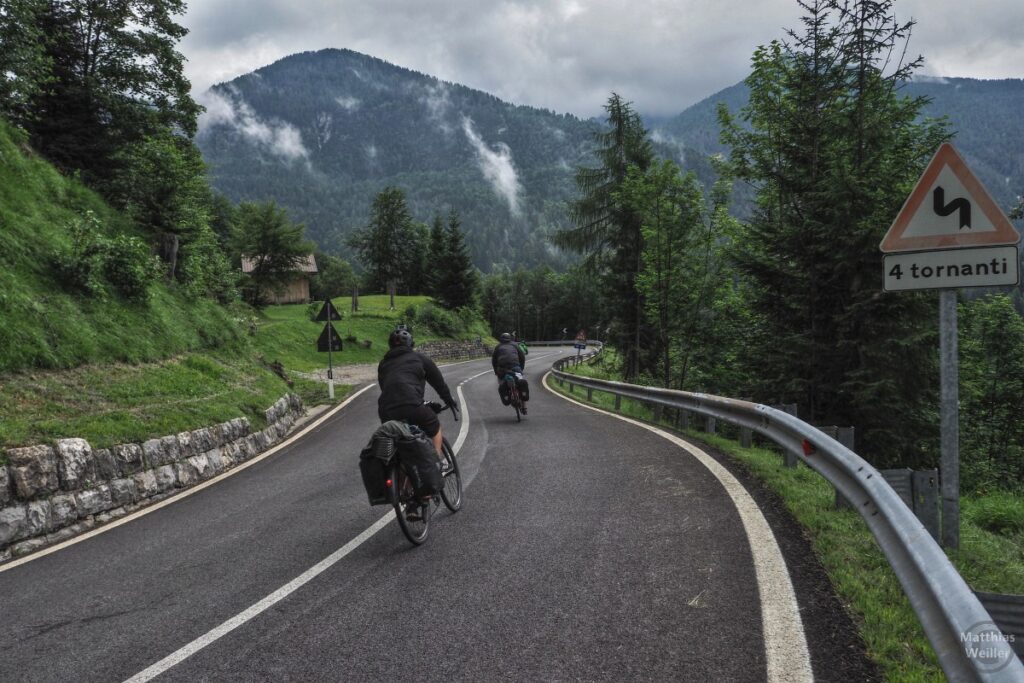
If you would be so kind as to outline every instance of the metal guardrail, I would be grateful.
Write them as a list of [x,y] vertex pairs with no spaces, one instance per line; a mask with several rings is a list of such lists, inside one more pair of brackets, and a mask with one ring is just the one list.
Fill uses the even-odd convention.
[[[765,405],[712,395],[641,386],[568,374],[561,369],[568,363],[576,362],[576,355],[556,361],[551,372],[559,381],[610,394],[670,408],[686,410],[756,431],[788,450],[799,454],[802,461],[829,481],[859,512],[885,555],[911,603],[947,677],[953,681],[1020,682],[1024,681],[1024,667],[1003,633],[918,518],[872,465],[815,427],[791,415]],[[573,344],[569,342],[527,342],[533,346]],[[585,355],[592,358],[599,350]]]

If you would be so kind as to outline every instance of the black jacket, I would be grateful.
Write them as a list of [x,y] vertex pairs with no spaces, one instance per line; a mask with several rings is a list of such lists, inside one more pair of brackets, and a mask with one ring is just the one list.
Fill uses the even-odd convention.
[[525,369],[525,356],[516,342],[499,343],[495,348],[492,354],[492,366],[496,374],[502,370],[506,370],[518,365],[521,369]]
[[378,366],[378,382],[381,389],[381,394],[378,400],[379,413],[383,415],[397,408],[420,406],[424,400],[425,382],[429,382],[445,403],[453,403],[454,399],[439,369],[431,359],[408,347],[400,346],[388,351]]

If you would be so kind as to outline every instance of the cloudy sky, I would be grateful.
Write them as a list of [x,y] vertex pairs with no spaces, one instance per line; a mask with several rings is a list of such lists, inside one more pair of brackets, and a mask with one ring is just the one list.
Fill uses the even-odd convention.
[[[784,28],[799,26],[799,9],[793,0],[191,0],[189,10],[180,21],[191,31],[179,47],[188,60],[187,72],[198,95],[211,85],[248,72],[294,53],[331,47],[351,49],[446,80],[487,91],[507,101],[590,117],[599,114],[609,92],[616,91],[635,103],[637,110],[654,115],[673,115],[693,103],[744,78],[754,47],[784,36]],[[1024,78],[1024,0],[895,0],[897,18],[917,20],[910,50],[927,58],[923,74],[988,78]]]

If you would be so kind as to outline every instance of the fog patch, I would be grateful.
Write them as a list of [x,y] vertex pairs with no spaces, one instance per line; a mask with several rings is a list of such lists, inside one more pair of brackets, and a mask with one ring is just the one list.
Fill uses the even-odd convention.
[[522,189],[512,159],[512,151],[505,142],[497,142],[492,150],[474,129],[472,120],[464,116],[462,120],[462,129],[476,154],[478,166],[486,179],[491,185],[495,192],[508,203],[511,213],[517,217],[521,215],[520,196]]
[[360,99],[349,96],[340,96],[335,98],[335,102],[343,109],[349,112],[359,109],[362,103]]
[[213,125],[224,125],[230,127],[243,136],[247,141],[276,155],[287,161],[308,160],[309,152],[303,143],[300,131],[290,123],[279,121],[263,121],[235,90],[232,94],[235,98],[210,90],[197,99],[207,109],[200,117],[198,121],[200,132]]

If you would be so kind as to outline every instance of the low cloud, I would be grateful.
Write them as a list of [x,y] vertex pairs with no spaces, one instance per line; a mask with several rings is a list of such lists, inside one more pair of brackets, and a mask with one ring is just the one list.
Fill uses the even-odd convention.
[[511,212],[515,217],[521,215],[520,196],[522,189],[517,173],[513,164],[511,150],[507,144],[500,142],[495,145],[495,149],[491,149],[482,139],[473,126],[473,122],[467,117],[462,117],[462,129],[476,154],[478,165],[486,180],[491,184],[494,191],[508,203]]
[[289,162],[304,160],[308,162],[309,152],[303,142],[300,131],[290,123],[277,121],[263,121],[237,93],[227,95],[210,90],[197,100],[207,109],[199,119],[200,131],[214,125],[225,125],[231,127],[240,134],[249,142]]
[[350,112],[358,109],[362,105],[361,101],[357,98],[349,96],[340,96],[335,98],[336,103],[343,109]]
[[420,99],[427,109],[429,118],[435,121],[439,127],[444,133],[449,134],[453,132],[453,127],[450,122],[450,114],[453,109],[448,88],[443,84],[426,86],[424,95]]

